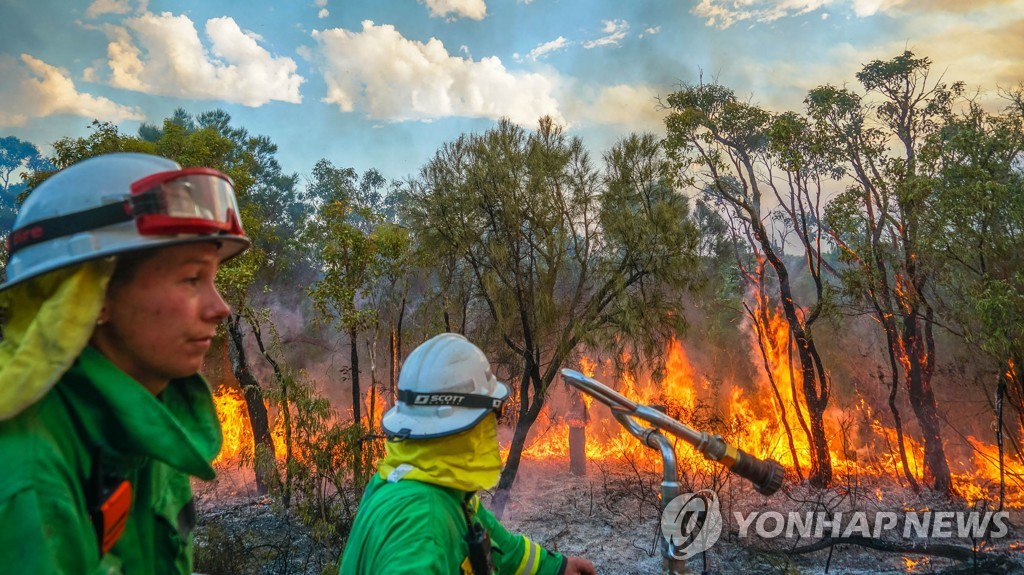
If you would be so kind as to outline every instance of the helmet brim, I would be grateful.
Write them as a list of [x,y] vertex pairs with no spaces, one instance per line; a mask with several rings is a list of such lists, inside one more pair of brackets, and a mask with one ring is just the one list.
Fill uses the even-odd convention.
[[175,238],[161,238],[147,244],[140,245],[134,249],[125,249],[121,246],[114,246],[107,250],[102,250],[85,257],[62,261],[55,261],[50,265],[41,265],[20,274],[16,279],[7,281],[0,285],[0,292],[25,282],[57,270],[106,257],[195,243],[208,242],[218,243],[218,252],[221,264],[241,254],[251,246],[251,242],[246,236],[222,235],[224,236],[195,235]]

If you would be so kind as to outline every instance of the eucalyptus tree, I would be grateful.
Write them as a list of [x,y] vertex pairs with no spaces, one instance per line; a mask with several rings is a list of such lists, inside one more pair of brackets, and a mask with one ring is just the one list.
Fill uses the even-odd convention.
[[[936,270],[941,312],[960,332],[995,376],[995,391],[989,395],[995,415],[995,431],[1001,474],[1005,474],[1004,456],[1008,452],[1019,462],[1024,462],[1021,436],[1024,431],[1024,260],[1019,247],[1024,243],[1024,176],[1020,165],[1024,154],[1024,86],[1008,93],[1010,105],[998,113],[987,112],[976,102],[968,102],[963,109],[946,117],[941,128],[930,135],[921,150],[920,161],[935,178],[923,224],[929,260]],[[1009,406],[1010,422],[1004,418],[1004,406]],[[1017,477],[1018,487],[1024,487]]]
[[[711,204],[721,209],[737,240],[743,242],[754,254],[753,266],[737,259],[749,291],[755,295],[764,293],[765,261],[771,268],[777,289],[776,305],[781,308],[799,359],[801,389],[808,414],[804,428],[809,435],[811,463],[809,479],[816,486],[827,486],[832,480],[832,468],[823,417],[830,398],[831,383],[813,336],[813,324],[821,318],[826,300],[823,280],[820,218],[823,180],[831,176],[819,156],[812,131],[806,121],[792,113],[777,115],[738,99],[731,89],[713,83],[686,87],[667,96],[668,109],[666,146],[682,182],[700,189]],[[783,229],[797,237],[804,256],[805,267],[815,286],[814,298],[802,307],[796,302],[790,273],[784,260]],[[786,406],[772,378],[772,385],[783,422],[787,422],[787,408],[792,408],[803,424],[799,402]],[[761,297],[756,310],[747,308],[756,326],[764,325],[763,308],[769,301]],[[769,335],[760,327],[757,334],[759,342],[768,343]],[[796,452],[788,422],[786,428],[792,452]]]
[[354,424],[361,424],[361,389],[359,375],[358,333],[373,323],[373,311],[359,306],[360,293],[366,284],[374,256],[373,243],[368,233],[359,224],[373,219],[370,211],[357,203],[358,178],[354,168],[337,168],[323,158],[314,167],[307,187],[309,195],[318,202],[318,208],[307,222],[302,235],[321,278],[308,289],[318,313],[332,322],[349,338],[350,362],[348,368],[351,380],[352,415]]
[[842,275],[844,286],[853,297],[865,298],[876,311],[892,357],[893,378],[899,368],[924,440],[925,481],[938,491],[951,492],[952,480],[940,432],[941,426],[932,381],[938,359],[934,330],[936,322],[933,294],[935,271],[927,257],[927,215],[936,180],[921,160],[921,151],[929,137],[939,132],[964,87],[961,83],[950,84],[929,78],[930,60],[906,52],[888,61],[872,60],[856,76],[867,92],[864,97],[849,89],[825,85],[811,91],[806,100],[808,111],[818,129],[824,132],[836,165],[853,183],[830,203],[827,215],[832,240],[838,247],[846,267]]
[[513,438],[493,506],[500,515],[516,476],[527,434],[543,408],[546,394],[562,365],[582,342],[617,353],[625,346],[637,346],[656,359],[669,339],[684,329],[681,293],[691,284],[696,266],[697,233],[688,213],[687,199],[669,184],[670,170],[658,141],[650,134],[632,135],[617,143],[604,157],[604,171],[595,166],[579,138],[571,138],[549,118],[542,118],[533,132],[504,120],[482,134],[465,135],[441,147],[408,189],[407,216],[415,241],[447,263],[454,279],[469,279],[462,322],[453,325],[465,332],[511,374],[518,408]]

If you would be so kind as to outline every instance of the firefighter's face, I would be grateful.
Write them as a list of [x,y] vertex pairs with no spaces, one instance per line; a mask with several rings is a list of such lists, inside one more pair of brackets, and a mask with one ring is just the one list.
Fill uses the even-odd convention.
[[117,366],[156,394],[163,390],[170,379],[190,376],[199,370],[219,324],[231,311],[215,288],[214,280],[219,263],[217,247],[214,243],[196,243],[159,249],[138,263],[127,280],[112,283],[108,288],[103,310],[92,340],[93,345]]

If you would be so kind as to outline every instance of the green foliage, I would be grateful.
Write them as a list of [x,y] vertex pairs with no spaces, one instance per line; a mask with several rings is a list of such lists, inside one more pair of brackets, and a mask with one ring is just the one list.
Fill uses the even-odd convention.
[[582,342],[622,347],[638,343],[651,352],[655,362],[669,335],[678,335],[683,325],[681,294],[694,278],[698,234],[689,218],[687,200],[670,185],[668,165],[660,145],[651,134],[626,137],[605,155],[605,173],[597,170],[579,138],[570,138],[547,117],[531,132],[506,120],[481,134],[463,136],[444,145],[410,185],[406,216],[416,241],[431,262],[438,262],[437,290],[462,301],[437,312],[461,314],[465,331],[494,358],[505,360],[508,371],[520,376],[520,417],[527,419],[540,410],[547,387],[570,352]]
[[311,250],[310,256],[322,276],[309,290],[316,309],[324,317],[334,321],[345,332],[364,330],[376,320],[376,310],[363,308],[358,305],[358,297],[382,272],[381,267],[387,265],[387,254],[380,249],[394,251],[397,236],[392,229],[382,229],[385,245],[378,246],[377,215],[367,206],[360,203],[357,175],[354,170],[337,168],[326,160],[320,160],[314,168],[307,191],[308,195],[319,202],[318,210],[308,220],[302,236],[304,242]]
[[314,384],[302,373],[285,372],[282,389],[267,392],[268,398],[288,411],[290,416],[284,429],[287,455],[280,470],[281,475],[288,478],[288,488],[294,496],[292,510],[297,518],[311,528],[314,537],[323,544],[340,549],[350,529],[356,513],[359,494],[368,476],[354,476],[353,459],[357,456],[364,458],[358,469],[372,469],[374,462],[384,454],[382,440],[371,440],[366,437],[366,429],[360,424],[345,423],[326,398],[316,392]]

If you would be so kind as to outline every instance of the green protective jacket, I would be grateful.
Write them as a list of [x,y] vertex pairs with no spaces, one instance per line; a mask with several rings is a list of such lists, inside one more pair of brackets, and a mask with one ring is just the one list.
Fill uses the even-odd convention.
[[[221,433],[209,387],[199,375],[175,381],[157,398],[91,347],[87,347],[58,383],[42,399],[9,420],[0,422],[0,456],[3,460],[0,476],[0,572],[89,575],[98,574],[151,575],[192,573],[192,531],[196,519],[189,476],[213,479],[212,461],[221,446]],[[89,479],[97,462],[115,485],[124,478],[131,482],[132,498],[124,532],[110,551],[102,555],[88,510],[91,501],[104,499],[92,490]]]
[[[472,573],[468,560],[468,545],[465,538],[468,528],[462,503],[469,493],[409,479],[391,483],[375,474],[367,487],[341,559],[340,575],[459,575]],[[565,571],[566,561],[560,554],[548,551],[524,536],[508,532],[489,510],[479,504],[479,498],[474,495],[470,501],[474,521],[479,522],[490,534],[495,572],[499,575],[561,575]]]

